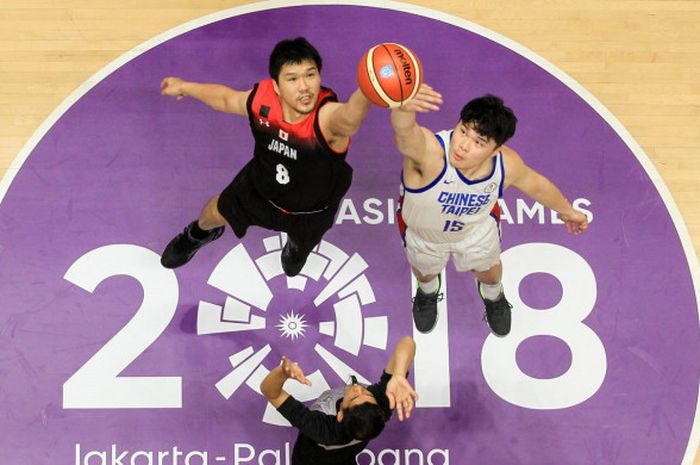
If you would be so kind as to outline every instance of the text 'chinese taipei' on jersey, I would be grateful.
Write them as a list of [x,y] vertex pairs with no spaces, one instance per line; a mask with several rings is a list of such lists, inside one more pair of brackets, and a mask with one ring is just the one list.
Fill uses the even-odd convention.
[[483,221],[499,221],[500,213],[497,202],[503,193],[504,176],[503,156],[500,150],[492,160],[492,168],[490,174],[481,179],[471,180],[450,164],[448,154],[453,130],[445,130],[435,134],[444,151],[444,167],[438,177],[425,187],[418,189],[412,189],[405,186],[402,172],[400,215],[407,228],[429,242],[440,243],[462,241],[470,232],[471,226]]
[[322,86],[316,106],[306,118],[294,124],[285,122],[279,96],[275,93],[272,80],[268,79],[257,83],[252,90],[247,102],[250,126],[255,140],[253,167],[253,182],[260,194],[275,205],[290,212],[309,212],[335,207],[349,187],[353,171],[345,161],[346,152],[336,152],[329,145],[321,132],[318,120],[319,109],[328,102],[338,101],[335,92]]

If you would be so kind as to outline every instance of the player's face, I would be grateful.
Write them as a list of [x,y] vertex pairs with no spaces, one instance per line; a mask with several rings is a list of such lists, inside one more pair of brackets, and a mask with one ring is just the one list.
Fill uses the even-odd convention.
[[279,94],[286,116],[297,118],[307,115],[314,109],[319,95],[321,83],[320,73],[313,60],[306,60],[299,63],[287,63],[282,66],[277,80],[274,84],[275,89]]
[[341,409],[346,409],[368,402],[374,404],[378,404],[372,393],[363,386],[354,383],[346,388],[344,397],[341,403]]
[[496,152],[497,146],[496,142],[492,139],[485,136],[476,131],[472,125],[463,123],[461,120],[455,129],[451,140],[449,157],[452,165],[459,169],[472,169],[477,168],[492,156]]

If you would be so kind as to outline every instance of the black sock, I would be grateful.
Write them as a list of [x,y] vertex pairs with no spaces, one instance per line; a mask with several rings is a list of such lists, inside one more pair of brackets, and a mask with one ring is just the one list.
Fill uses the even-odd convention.
[[199,227],[198,221],[194,221],[191,227],[189,232],[192,238],[197,240],[201,240],[206,239],[210,235],[211,231],[209,230],[204,230]]

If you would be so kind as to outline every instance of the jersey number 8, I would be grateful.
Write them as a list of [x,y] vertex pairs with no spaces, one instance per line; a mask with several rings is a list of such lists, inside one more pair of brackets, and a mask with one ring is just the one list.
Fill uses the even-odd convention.
[[279,184],[288,184],[290,180],[289,173],[287,169],[283,164],[279,163],[276,167],[276,179]]

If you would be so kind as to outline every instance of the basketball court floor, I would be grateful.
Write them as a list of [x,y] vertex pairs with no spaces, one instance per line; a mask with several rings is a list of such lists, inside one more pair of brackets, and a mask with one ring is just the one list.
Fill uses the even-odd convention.
[[[358,457],[358,464],[532,464],[699,465],[697,412],[700,365],[696,253],[699,239],[700,121],[700,2],[651,1],[515,2],[321,2],[173,1],[106,2],[9,0],[0,5],[0,332],[0,465],[177,463],[286,464],[296,434],[259,394],[259,382],[283,354],[298,360],[313,378],[313,388],[288,387],[303,402],[315,398],[324,388],[343,384],[351,372],[370,382],[377,377],[394,343],[405,334],[415,336],[419,350],[410,376],[421,397],[409,422],[395,422]],[[223,187],[251,155],[252,140],[246,120],[217,113],[198,102],[160,97],[159,80],[168,75],[244,88],[265,77],[268,53],[279,39],[305,35],[324,57],[323,82],[345,100],[356,86],[355,67],[364,51],[379,42],[394,41],[411,47],[422,60],[427,81],[446,97],[441,111],[418,118],[434,131],[454,126],[463,103],[486,92],[502,96],[520,119],[510,146],[555,183],[592,221],[584,236],[569,236],[552,213],[512,189],[502,200],[504,284],[514,307],[514,332],[502,340],[489,335],[472,279],[448,266],[438,328],[426,337],[413,332],[410,312],[412,284],[394,219],[400,171],[386,109],[372,108],[348,155],[355,177],[333,226],[299,278],[286,279],[277,265],[284,236],[255,228],[241,241],[229,233],[174,272],[159,267],[158,258],[168,240],[195,217],[205,201]]]

